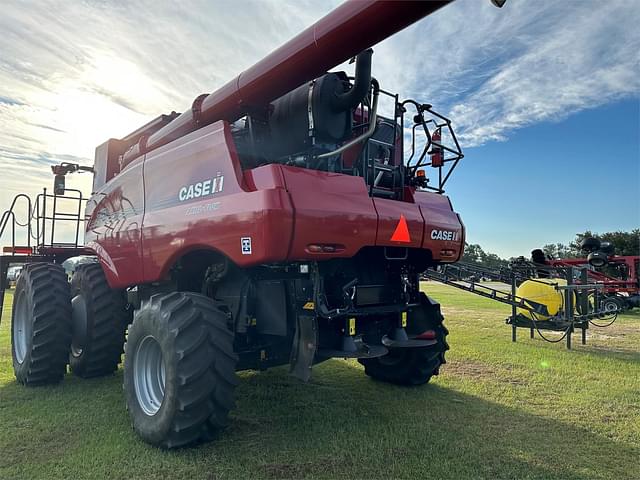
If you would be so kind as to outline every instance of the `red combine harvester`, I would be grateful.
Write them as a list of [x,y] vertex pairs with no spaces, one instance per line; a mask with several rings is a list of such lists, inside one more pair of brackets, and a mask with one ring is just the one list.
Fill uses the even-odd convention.
[[[133,427],[146,442],[174,448],[209,438],[226,425],[229,411],[234,407],[235,371],[290,364],[291,373],[306,381],[313,364],[334,357],[359,359],[370,378],[399,384],[420,385],[439,373],[448,346],[440,306],[419,290],[419,274],[430,267],[457,261],[463,253],[465,227],[443,191],[462,154],[449,120],[426,104],[383,91],[371,74],[373,45],[439,9],[446,1],[412,2],[348,1],[211,95],[200,95],[186,113],[162,115],[121,140],[111,139],[96,148],[92,196],[87,201],[64,187],[65,175],[83,168],[65,163],[55,168],[55,196],[44,192],[28,210],[36,225],[28,224],[27,247],[12,245],[0,261],[2,283],[9,263],[26,263],[15,289],[12,317],[12,353],[16,379],[27,386],[59,382],[68,369],[82,378],[110,374],[118,368],[124,346],[124,392]],[[54,243],[55,224],[63,219],[76,222],[76,243]],[[96,261],[78,266],[69,285],[60,262],[78,255],[88,255]],[[327,70],[353,57],[356,63],[355,78]],[[55,206],[60,199],[78,201],[77,214],[60,213]],[[393,113],[386,118],[377,111],[381,96],[393,102]],[[403,131],[413,131],[411,156],[403,158]],[[16,223],[13,205],[0,222],[0,231]],[[429,165],[438,173],[438,181],[430,182],[423,171]],[[77,232],[84,221],[84,246],[80,247]]]

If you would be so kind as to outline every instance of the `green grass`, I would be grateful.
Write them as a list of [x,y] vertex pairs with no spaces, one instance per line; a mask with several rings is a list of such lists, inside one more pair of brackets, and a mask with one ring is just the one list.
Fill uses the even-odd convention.
[[355,361],[334,360],[315,367],[312,381],[305,385],[289,377],[286,368],[242,374],[232,424],[217,442],[196,448],[167,452],[147,446],[134,436],[124,406],[121,372],[109,378],[83,381],[69,374],[59,386],[30,389],[17,385],[12,373],[9,326],[11,295],[8,291],[0,334],[0,479],[22,478],[253,478],[379,478],[522,479],[537,478],[580,479],[639,479],[640,471],[640,314],[622,315],[612,328],[591,330],[587,347],[576,342],[573,351],[566,351],[564,343],[552,344],[528,337],[528,331],[521,329],[518,344],[510,342],[510,328],[503,324],[509,308],[438,284],[426,283],[425,290],[441,302],[451,334],[449,361],[435,381],[421,388],[402,388],[370,381]]

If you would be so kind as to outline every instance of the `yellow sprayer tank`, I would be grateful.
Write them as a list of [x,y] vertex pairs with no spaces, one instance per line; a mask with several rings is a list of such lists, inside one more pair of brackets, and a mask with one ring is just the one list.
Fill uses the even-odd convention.
[[[552,317],[564,308],[564,296],[562,292],[555,289],[556,285],[566,286],[567,282],[563,279],[553,278],[551,279],[544,279],[526,280],[517,288],[516,293],[517,296],[527,299],[546,306],[549,313]],[[518,313],[520,313],[528,318],[532,318],[532,314],[528,310],[522,309],[518,309]],[[536,314],[533,320],[549,320],[547,316]]]

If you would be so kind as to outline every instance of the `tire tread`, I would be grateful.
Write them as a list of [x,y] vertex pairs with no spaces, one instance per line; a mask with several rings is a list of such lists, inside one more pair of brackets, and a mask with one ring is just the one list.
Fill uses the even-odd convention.
[[[226,316],[217,309],[213,300],[200,294],[185,292],[174,292],[167,294],[154,295],[143,309],[148,308],[163,318],[164,325],[175,337],[174,343],[177,362],[177,391],[176,408],[169,431],[163,439],[150,442],[164,448],[177,448],[212,439],[227,424],[228,412],[235,407],[234,392],[238,382],[235,370],[237,356],[233,351],[233,333],[226,327]],[[129,363],[130,347],[127,343],[125,347],[125,365]],[[138,328],[135,319],[130,331],[135,332]]]
[[87,310],[92,311],[93,323],[88,332],[87,344],[79,357],[70,356],[71,371],[76,375],[83,378],[92,378],[111,374],[116,371],[121,360],[123,351],[124,335],[127,322],[125,301],[123,296],[109,287],[101,265],[96,263],[78,265],[71,283],[72,296],[81,292],[86,296]]
[[[18,381],[23,384],[31,386],[50,384],[60,382],[65,375],[67,368],[69,347],[71,340],[71,309],[69,285],[66,274],[61,266],[53,263],[32,263],[26,265],[18,281],[16,288],[16,296],[21,289],[31,297],[32,332],[31,349],[27,352],[21,369],[14,356],[14,370]],[[15,303],[13,314],[15,316]]]
[[443,323],[444,318],[441,312],[440,305],[432,301],[425,296],[422,303],[428,314],[430,326],[436,333],[437,344],[429,347],[408,348],[403,350],[402,354],[404,358],[397,365],[386,365],[377,358],[358,360],[364,367],[366,375],[377,380],[400,385],[421,385],[427,383],[435,375],[439,375],[440,366],[446,363],[445,352],[450,349],[446,339],[449,332]]

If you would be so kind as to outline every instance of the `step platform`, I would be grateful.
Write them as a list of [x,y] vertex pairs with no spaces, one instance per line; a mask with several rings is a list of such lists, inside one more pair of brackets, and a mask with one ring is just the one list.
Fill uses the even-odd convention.
[[332,349],[319,349],[317,353],[317,357],[328,358],[374,358],[386,355],[389,351],[385,346],[379,345],[369,345],[365,343],[360,339],[353,339],[353,337],[343,337],[342,346],[340,350]]
[[435,345],[439,342],[434,339],[413,339],[409,338],[405,340],[395,340],[385,335],[382,339],[382,344],[386,347],[390,349],[395,348],[414,348],[427,347]]

